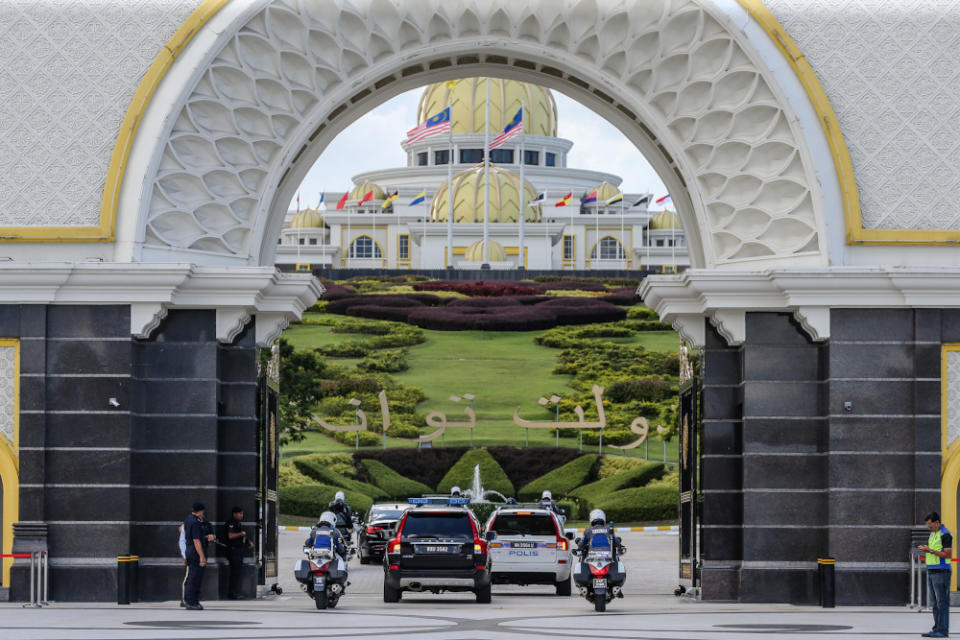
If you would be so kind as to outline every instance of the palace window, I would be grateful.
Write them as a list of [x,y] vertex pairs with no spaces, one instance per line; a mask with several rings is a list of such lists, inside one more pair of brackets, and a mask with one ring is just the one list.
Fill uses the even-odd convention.
[[512,164],[514,161],[514,151],[511,149],[506,149],[498,148],[490,151],[490,158],[491,162],[506,164]]
[[563,260],[575,260],[575,237],[571,235],[563,235]]
[[370,236],[359,236],[351,245],[349,253],[349,258],[382,258],[382,254],[379,245],[376,244]]
[[310,238],[309,240],[309,244],[312,245],[317,245],[317,238]]
[[428,152],[418,152],[417,155],[417,166],[428,166]]
[[299,238],[298,241],[299,244],[301,245],[305,244],[305,239],[303,238]]
[[410,257],[409,253],[410,245],[410,239],[409,235],[404,234],[398,236],[398,259],[403,260],[408,260]]
[[476,164],[482,162],[484,158],[482,149],[460,149],[460,164]]
[[625,255],[621,243],[615,238],[611,236],[605,236],[594,248],[591,255],[591,259],[597,259],[597,252],[599,248],[599,259],[604,260],[611,260],[624,259]]
[[443,150],[438,150],[434,152],[434,165],[444,165],[450,163],[450,149],[445,149]]
[[545,166],[552,167],[556,166],[556,153],[546,152],[545,155]]
[[664,240],[662,239],[657,239],[656,242],[656,246],[659,247],[663,247],[664,245]]
[[539,151],[524,150],[524,164],[529,165],[539,165]]

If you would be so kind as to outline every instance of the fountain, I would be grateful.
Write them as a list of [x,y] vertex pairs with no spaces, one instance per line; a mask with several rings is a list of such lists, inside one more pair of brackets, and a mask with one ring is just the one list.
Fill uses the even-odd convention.
[[470,497],[471,503],[482,502],[490,502],[487,498],[488,495],[499,497],[500,502],[506,502],[506,497],[498,491],[492,490],[483,490],[479,464],[474,467],[473,481],[471,488],[463,492]]

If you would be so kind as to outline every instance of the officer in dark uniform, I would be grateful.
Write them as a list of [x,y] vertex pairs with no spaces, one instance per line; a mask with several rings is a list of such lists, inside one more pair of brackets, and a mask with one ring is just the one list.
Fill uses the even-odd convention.
[[226,521],[225,526],[227,537],[227,550],[230,567],[230,573],[228,599],[239,600],[244,599],[242,592],[243,554],[246,546],[253,546],[252,542],[248,545],[246,541],[246,533],[242,527],[244,509],[240,506],[234,506],[232,510],[232,517]]
[[205,508],[204,503],[194,502],[192,512],[184,521],[184,533],[186,544],[186,558],[188,569],[184,592],[185,609],[202,610],[203,606],[199,602],[199,598],[203,575],[207,562],[207,545],[214,540],[213,529],[209,522],[204,518]]

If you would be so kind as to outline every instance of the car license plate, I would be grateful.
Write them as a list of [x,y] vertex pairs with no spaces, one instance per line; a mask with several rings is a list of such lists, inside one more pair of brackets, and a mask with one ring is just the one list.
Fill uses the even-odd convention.
[[518,549],[531,549],[536,548],[536,543],[530,542],[511,542],[511,548]]
[[604,578],[597,578],[593,580],[593,588],[596,589],[601,588],[605,589],[607,585],[607,580]]
[[449,553],[455,553],[458,551],[458,547],[453,545],[422,545],[424,546],[419,546],[417,550],[422,553],[434,554]]

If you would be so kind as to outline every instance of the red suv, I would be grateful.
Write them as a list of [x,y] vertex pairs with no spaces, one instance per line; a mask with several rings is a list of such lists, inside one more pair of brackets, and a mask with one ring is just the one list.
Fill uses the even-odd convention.
[[408,509],[398,526],[396,536],[388,542],[384,562],[384,602],[391,603],[400,601],[403,591],[428,591],[438,594],[444,591],[470,591],[475,593],[477,603],[489,603],[491,599],[491,566],[487,543],[497,535],[492,532],[482,537],[482,529],[473,512],[463,507],[426,504]]

